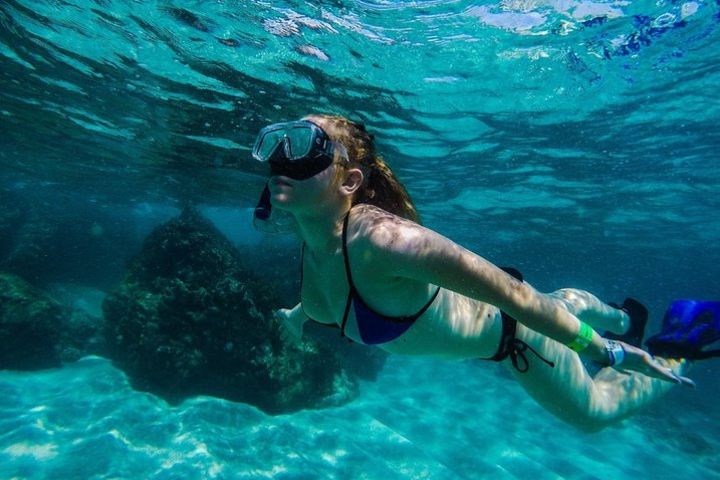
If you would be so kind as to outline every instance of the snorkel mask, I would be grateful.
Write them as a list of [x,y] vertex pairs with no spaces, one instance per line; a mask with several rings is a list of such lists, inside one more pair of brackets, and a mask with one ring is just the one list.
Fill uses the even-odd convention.
[[323,171],[331,165],[337,144],[331,141],[327,133],[314,123],[306,120],[301,120],[270,125],[262,129],[259,133],[252,151],[252,157],[261,162],[269,162],[271,169],[271,175],[282,175],[295,180],[305,180]]
[[[284,176],[296,180],[306,180],[318,174],[328,168],[332,163],[336,152],[347,160],[347,152],[342,145],[332,141],[324,130],[314,123],[307,120],[299,120],[290,122],[278,123],[264,127],[259,133],[252,151],[252,157],[261,162],[267,162],[270,167],[270,176]],[[258,226],[257,220],[269,221],[272,211],[269,188],[266,184],[254,213],[254,224]]]

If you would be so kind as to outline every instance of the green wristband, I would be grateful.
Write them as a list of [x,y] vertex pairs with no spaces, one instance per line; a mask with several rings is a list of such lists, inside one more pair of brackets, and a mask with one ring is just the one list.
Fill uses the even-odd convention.
[[588,347],[592,340],[594,331],[589,325],[581,321],[580,322],[580,329],[576,338],[571,342],[567,346],[571,349],[576,352],[580,352],[584,350]]

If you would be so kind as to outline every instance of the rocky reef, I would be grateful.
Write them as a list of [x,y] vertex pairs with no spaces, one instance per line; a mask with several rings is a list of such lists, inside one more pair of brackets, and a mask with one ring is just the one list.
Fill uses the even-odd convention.
[[60,331],[67,315],[61,306],[17,276],[1,273],[0,278],[0,345],[0,369],[32,370],[59,366],[61,362],[59,353]]
[[81,309],[74,309],[57,301],[53,297],[31,285],[20,277],[7,273],[0,273],[0,346],[0,369],[31,370],[58,367],[64,362],[74,361],[86,355],[104,355],[105,351],[102,327],[102,319],[92,315]]
[[284,342],[271,312],[282,303],[268,282],[242,267],[242,256],[252,256],[253,252],[239,252],[211,223],[192,208],[186,208],[180,216],[158,227],[146,240],[142,250],[131,263],[121,284],[107,296],[103,304],[109,353],[115,362],[128,373],[134,386],[160,395],[174,403],[188,396],[205,394],[253,404],[270,414],[340,403],[355,395],[357,387],[355,376],[346,371],[332,350],[309,339],[301,342]]
[[[61,209],[62,203],[0,189],[0,334],[0,369],[38,369],[56,367],[87,355],[107,356],[128,373],[134,387],[160,395],[173,403],[193,395],[211,395],[253,404],[271,414],[346,402],[357,393],[358,379],[374,380],[387,356],[380,350],[349,344],[334,330],[308,324],[303,341],[284,341],[273,315],[274,309],[295,305],[299,288],[299,247],[290,241],[235,246],[195,209],[186,208],[180,216],[156,228],[142,243],[128,221],[112,220],[123,213],[93,207]],[[128,251],[141,251],[127,264]]]

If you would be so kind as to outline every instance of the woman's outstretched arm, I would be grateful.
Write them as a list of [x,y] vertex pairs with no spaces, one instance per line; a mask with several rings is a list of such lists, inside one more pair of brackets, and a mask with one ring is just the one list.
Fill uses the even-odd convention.
[[[569,344],[578,337],[581,322],[565,308],[560,301],[538,291],[528,283],[517,280],[490,262],[441,235],[415,223],[366,207],[363,215],[358,215],[355,232],[358,236],[358,248],[366,250],[363,255],[387,275],[411,278],[446,288],[480,301],[496,306],[529,328],[564,344]],[[645,351],[623,343],[627,355],[622,367],[678,383],[679,379],[664,366],[657,362]],[[581,353],[589,359],[607,365],[608,355],[603,338],[593,331],[591,344]]]

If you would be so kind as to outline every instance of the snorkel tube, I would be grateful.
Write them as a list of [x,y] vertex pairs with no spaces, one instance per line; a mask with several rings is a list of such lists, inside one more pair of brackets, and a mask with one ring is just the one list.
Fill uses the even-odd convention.
[[273,209],[271,202],[271,195],[268,184],[266,183],[253,213],[253,226],[257,231],[268,234],[284,234],[293,231],[295,227],[294,217],[286,211]]
[[[293,230],[294,226],[294,218],[289,214],[281,210],[276,212],[273,211],[271,200],[271,194],[268,182],[266,182],[253,213],[253,225],[255,229],[263,233],[276,234],[287,233]],[[287,161],[284,151],[283,144],[279,143],[269,157],[268,162]]]
[[272,211],[272,206],[270,200],[270,192],[269,187],[267,181],[258,202],[254,210],[254,220],[268,221],[271,215]]
[[[272,207],[270,199],[269,180],[265,185],[254,211],[254,224],[259,220],[265,222],[269,221],[272,213]],[[268,158],[268,162],[287,160],[284,150],[284,142],[281,142],[276,145],[271,154]]]

